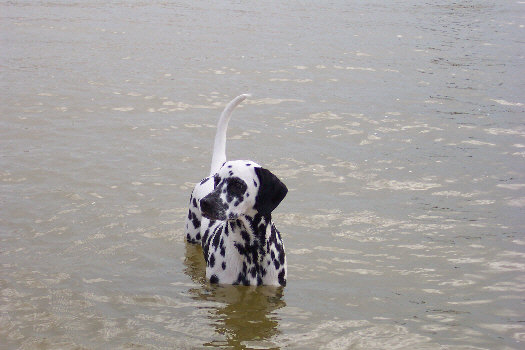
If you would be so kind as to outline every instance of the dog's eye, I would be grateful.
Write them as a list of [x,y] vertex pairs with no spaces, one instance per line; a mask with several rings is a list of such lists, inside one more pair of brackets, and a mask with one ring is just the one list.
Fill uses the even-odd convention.
[[221,178],[216,174],[214,177],[214,187],[215,189],[220,182]]
[[227,188],[229,193],[233,195],[240,196],[242,196],[246,190],[247,186],[246,185],[243,181],[237,180],[233,180],[228,183],[228,187]]

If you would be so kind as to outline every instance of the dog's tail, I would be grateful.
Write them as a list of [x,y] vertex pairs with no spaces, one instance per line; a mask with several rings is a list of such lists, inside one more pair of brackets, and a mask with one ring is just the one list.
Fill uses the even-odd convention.
[[223,164],[226,160],[226,136],[228,123],[230,119],[232,113],[235,108],[245,99],[251,95],[249,94],[242,94],[233,99],[225,108],[221,114],[217,126],[216,136],[215,136],[213,152],[210,175],[217,173]]

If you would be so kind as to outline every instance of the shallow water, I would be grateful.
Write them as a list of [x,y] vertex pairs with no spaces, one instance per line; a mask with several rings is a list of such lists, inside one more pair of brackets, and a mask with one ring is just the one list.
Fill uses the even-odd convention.
[[[241,349],[521,349],[525,340],[525,164],[523,2],[368,1],[231,3],[218,2],[62,1],[1,1],[0,200],[0,342],[5,349],[134,348],[158,349],[219,347]],[[291,190],[273,216],[287,247],[289,276],[286,288],[217,287],[205,283],[201,248],[185,244],[183,228],[191,186],[208,173],[215,123],[225,103],[244,91],[254,94],[234,114],[229,130],[228,153],[230,159],[251,159],[273,170]]]

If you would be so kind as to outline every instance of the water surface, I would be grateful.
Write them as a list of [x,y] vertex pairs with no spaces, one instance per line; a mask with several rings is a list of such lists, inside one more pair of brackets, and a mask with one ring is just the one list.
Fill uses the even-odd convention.
[[[125,349],[222,348],[245,349],[521,349],[525,340],[525,196],[524,51],[523,39],[525,4],[520,1],[402,1],[262,2],[62,1],[1,1],[0,108],[0,338],[3,349]],[[205,281],[201,248],[185,244],[183,228],[191,188],[208,173],[216,119],[229,99],[245,91],[254,95],[235,111],[229,131],[228,152],[229,159],[251,159],[274,171],[291,190],[273,216],[287,246],[289,277],[285,289],[212,286]]]

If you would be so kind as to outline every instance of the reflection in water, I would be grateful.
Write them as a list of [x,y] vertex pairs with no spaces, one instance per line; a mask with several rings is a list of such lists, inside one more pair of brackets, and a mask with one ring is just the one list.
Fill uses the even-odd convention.
[[279,317],[273,312],[287,305],[283,300],[283,288],[270,286],[246,286],[212,285],[208,283],[205,277],[205,264],[201,247],[197,245],[186,243],[185,272],[198,286],[190,289],[189,292],[194,299],[207,302],[202,306],[209,308],[209,318],[219,338],[204,344],[204,346],[217,347],[228,347],[245,349],[254,346],[267,349],[278,349],[277,345],[271,343],[271,339],[278,333]]

